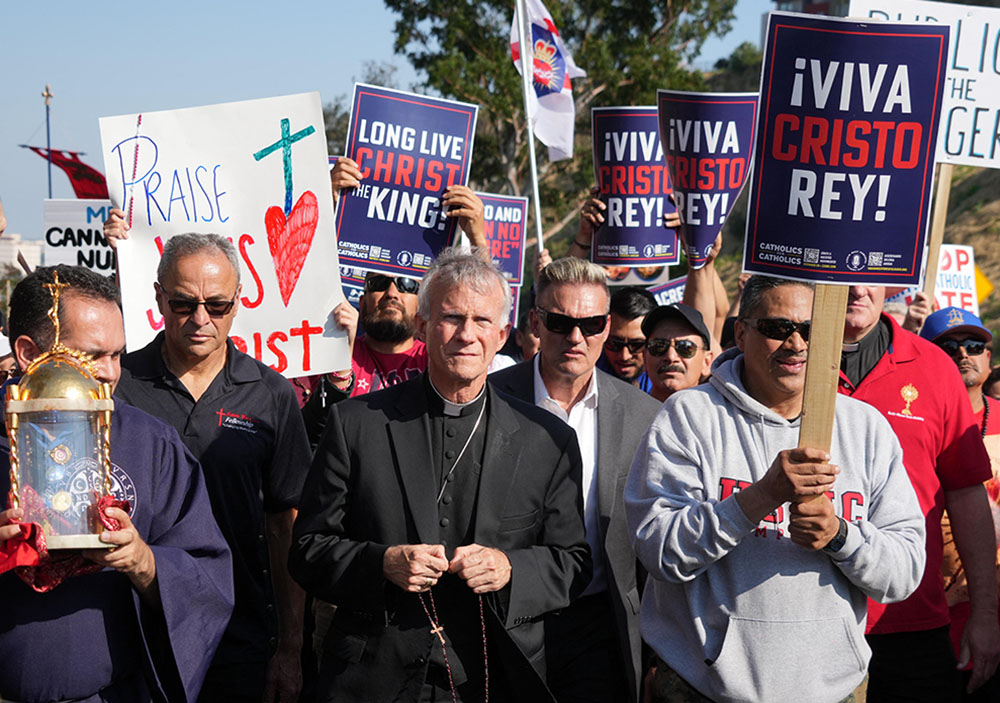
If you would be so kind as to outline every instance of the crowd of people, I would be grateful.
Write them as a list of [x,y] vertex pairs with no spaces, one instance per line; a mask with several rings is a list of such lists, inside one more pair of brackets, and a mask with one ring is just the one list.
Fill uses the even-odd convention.
[[[16,565],[16,548],[28,530],[19,507],[0,512],[0,549],[10,569],[0,575],[0,698],[21,703],[184,701],[521,701],[669,703],[699,701],[1000,701],[997,542],[1000,525],[1000,412],[990,393],[992,333],[974,315],[954,307],[932,312],[925,298],[892,316],[883,308],[884,288],[857,285],[850,289],[830,448],[798,447],[814,289],[802,282],[745,275],[732,302],[715,269],[716,245],[704,266],[689,272],[683,303],[661,305],[642,287],[609,288],[605,271],[587,260],[605,205],[592,193],[568,256],[554,261],[540,252],[527,311],[511,334],[511,290],[484,250],[483,206],[471,189],[454,185],[444,202],[471,244],[442,250],[422,280],[369,272],[357,310],[343,302],[331,314],[351,345],[351,367],[290,381],[236,348],[228,338],[241,295],[239,260],[231,242],[218,235],[178,234],[165,242],[154,288],[164,327],[149,346],[126,350],[116,282],[75,266],[39,267],[18,284],[10,300],[9,336],[14,378],[53,345],[52,292],[58,276],[60,343],[92,358],[98,379],[114,387],[111,457],[118,503],[106,510],[105,548],[81,552],[89,567],[68,572],[51,588],[52,564]],[[335,193],[359,184],[357,164],[341,158],[331,175]],[[104,225],[112,243],[129,236],[119,210]]]

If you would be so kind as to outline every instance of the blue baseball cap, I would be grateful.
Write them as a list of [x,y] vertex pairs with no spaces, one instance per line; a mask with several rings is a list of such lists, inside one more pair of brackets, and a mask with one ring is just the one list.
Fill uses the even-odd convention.
[[957,307],[947,307],[933,313],[927,317],[921,331],[920,336],[932,342],[946,334],[956,333],[979,339],[985,342],[991,342],[994,336],[976,315]]

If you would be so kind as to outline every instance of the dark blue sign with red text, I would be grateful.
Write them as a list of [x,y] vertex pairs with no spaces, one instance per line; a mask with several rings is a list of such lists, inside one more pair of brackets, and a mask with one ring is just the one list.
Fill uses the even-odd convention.
[[906,286],[919,283],[929,213],[935,150],[949,42],[949,27],[942,25],[911,25],[850,21],[780,13],[771,13],[761,81],[761,106],[744,255],[744,271],[821,282]]
[[595,175],[601,199],[607,206],[603,214],[606,221],[595,231],[591,253],[593,262],[602,265],[631,267],[676,264],[679,260],[678,240],[675,231],[664,227],[663,216],[676,210],[669,199],[671,185],[664,162],[657,126],[656,107],[609,107],[592,109],[592,123]]
[[421,277],[437,253],[454,240],[456,221],[441,212],[440,199],[449,185],[466,184],[470,166],[478,106],[360,84],[356,83],[348,132],[346,155],[357,163],[362,173],[361,186],[341,192],[336,219],[340,260],[343,265],[395,274]]
[[505,276],[510,286],[520,286],[523,281],[525,228],[527,217],[527,198],[483,193],[475,193],[484,203],[484,220],[485,236],[490,255],[494,263]]
[[689,265],[693,268],[702,267],[711,248],[746,181],[750,167],[757,116],[758,96],[754,93],[698,93],[658,90],[659,130],[674,191],[674,199],[683,224]]

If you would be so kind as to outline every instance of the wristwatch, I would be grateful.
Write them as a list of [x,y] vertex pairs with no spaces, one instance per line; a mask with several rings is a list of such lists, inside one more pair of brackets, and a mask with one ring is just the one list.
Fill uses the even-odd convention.
[[836,553],[843,547],[846,542],[848,526],[846,521],[842,518],[838,516],[839,526],[837,533],[829,543],[821,549],[824,551],[830,553]]

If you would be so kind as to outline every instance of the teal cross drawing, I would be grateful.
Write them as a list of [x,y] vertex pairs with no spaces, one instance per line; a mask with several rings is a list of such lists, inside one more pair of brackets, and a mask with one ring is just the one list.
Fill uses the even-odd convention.
[[286,217],[290,216],[292,208],[292,181],[291,148],[292,144],[315,132],[315,128],[311,125],[291,135],[289,118],[282,118],[281,123],[281,138],[275,143],[260,150],[252,155],[257,162],[280,148],[283,153],[283,160],[285,191],[285,203],[284,210]]

